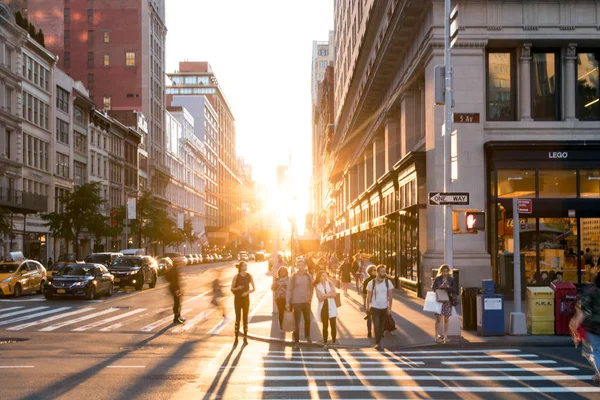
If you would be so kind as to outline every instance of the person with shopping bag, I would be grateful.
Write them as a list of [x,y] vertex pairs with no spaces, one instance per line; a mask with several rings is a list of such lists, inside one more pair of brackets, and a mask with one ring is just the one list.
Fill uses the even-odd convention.
[[310,336],[311,314],[311,302],[313,294],[313,280],[311,275],[306,272],[307,267],[306,262],[299,257],[296,262],[297,272],[292,275],[288,286],[286,298],[286,310],[292,309],[294,313],[295,324],[294,337],[294,343],[296,348],[299,343],[299,330],[300,318],[302,317],[304,321],[304,332],[307,343],[312,344]]
[[[337,310],[336,297],[337,295],[335,287],[332,282],[329,281],[326,271],[321,271],[317,273],[315,282],[316,296],[319,302],[317,317],[322,324],[322,331],[324,344],[324,348],[333,347],[337,344],[337,328],[336,324],[338,315]],[[328,346],[328,341],[329,325],[331,329],[332,346]]]
[[[437,302],[441,304],[441,308],[436,314],[435,330],[436,336],[436,342],[441,343],[447,343],[447,338],[449,319],[452,314],[453,304],[453,298],[456,294],[456,285],[454,280],[450,275],[450,267],[446,264],[442,264],[438,270],[437,276],[434,280],[432,287],[432,290],[435,294]],[[440,325],[443,325],[442,330],[444,334],[440,335]]]
[[283,335],[284,332],[283,325],[283,321],[286,303],[287,290],[289,282],[289,273],[287,267],[281,265],[277,271],[277,278],[273,283],[271,288],[274,293],[274,296],[278,311],[279,322],[280,330]]
[[377,277],[368,284],[367,289],[367,311],[371,316],[375,333],[375,349],[381,350],[382,348],[380,343],[385,329],[385,321],[388,314],[391,314],[393,297],[392,292],[393,286],[388,279],[385,265],[381,264],[377,266]]

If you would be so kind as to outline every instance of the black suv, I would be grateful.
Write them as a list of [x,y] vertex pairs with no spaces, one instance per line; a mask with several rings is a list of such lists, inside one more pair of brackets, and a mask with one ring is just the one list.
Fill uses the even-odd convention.
[[110,273],[114,275],[114,284],[119,287],[132,286],[137,290],[142,290],[144,284],[148,283],[150,288],[155,288],[158,278],[158,265],[156,260],[149,256],[122,256],[115,259],[110,268]]

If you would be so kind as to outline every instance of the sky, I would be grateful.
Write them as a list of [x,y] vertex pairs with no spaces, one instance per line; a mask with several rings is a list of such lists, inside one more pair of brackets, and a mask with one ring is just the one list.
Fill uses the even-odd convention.
[[236,119],[237,153],[252,165],[254,181],[272,186],[275,181],[275,165],[288,165],[290,148],[292,152],[292,182],[298,193],[300,203],[308,205],[308,192],[311,170],[311,66],[312,40],[327,40],[329,30],[333,29],[333,0],[305,0],[299,1],[266,0],[167,0],[167,73],[177,70],[179,61],[209,61],[232,108]]

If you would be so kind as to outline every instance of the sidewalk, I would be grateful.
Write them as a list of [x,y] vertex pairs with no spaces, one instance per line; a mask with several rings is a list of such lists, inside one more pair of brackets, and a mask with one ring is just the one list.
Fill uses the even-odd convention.
[[[419,298],[401,289],[394,289],[393,315],[397,328],[394,336],[387,334],[381,343],[384,347],[390,349],[431,346],[458,347],[507,346],[511,347],[522,346],[572,346],[573,342],[569,336],[546,336],[542,335],[483,337],[474,332],[461,330],[462,338],[451,342],[447,345],[438,345],[435,341],[434,323],[435,319],[433,314],[423,312],[424,299]],[[341,347],[352,348],[373,347],[374,341],[367,338],[367,329],[362,308],[363,302],[362,298],[350,284],[349,296],[341,296],[342,306],[338,308],[338,316],[337,320],[338,338]],[[261,307],[253,310],[254,314],[249,327],[249,337],[258,340],[287,345],[292,345],[292,333],[280,333],[277,313],[273,308],[272,292],[269,292]],[[311,337],[314,346],[322,346],[322,325],[316,322],[318,303],[315,296],[312,303],[311,328]],[[300,322],[301,345],[304,340],[302,322]],[[462,316],[458,315],[460,319],[462,327]]]

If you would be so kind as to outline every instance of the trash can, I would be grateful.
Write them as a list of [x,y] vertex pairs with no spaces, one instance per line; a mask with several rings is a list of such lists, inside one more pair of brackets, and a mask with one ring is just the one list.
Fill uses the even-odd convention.
[[577,301],[577,288],[572,283],[566,282],[553,282],[551,286],[555,294],[555,331],[556,335],[570,335],[569,323],[573,315],[574,315]]
[[476,287],[470,287],[468,288],[461,288],[461,300],[463,320],[463,330],[472,331],[477,331],[477,295],[482,293],[481,289]]
[[[502,253],[498,256],[499,284],[499,293],[505,294],[505,301],[514,301],[514,253]],[[521,300],[525,300],[526,280],[525,259],[524,254],[521,254],[520,260],[521,278]]]
[[526,318],[527,329],[531,334],[554,335],[554,329],[555,320],[554,315],[554,291],[549,287],[527,287],[526,302],[526,310],[527,320]]
[[477,295],[477,331],[480,336],[502,336],[505,334],[504,321],[504,296],[500,294],[496,294],[494,290],[493,280],[482,280],[482,294]]

